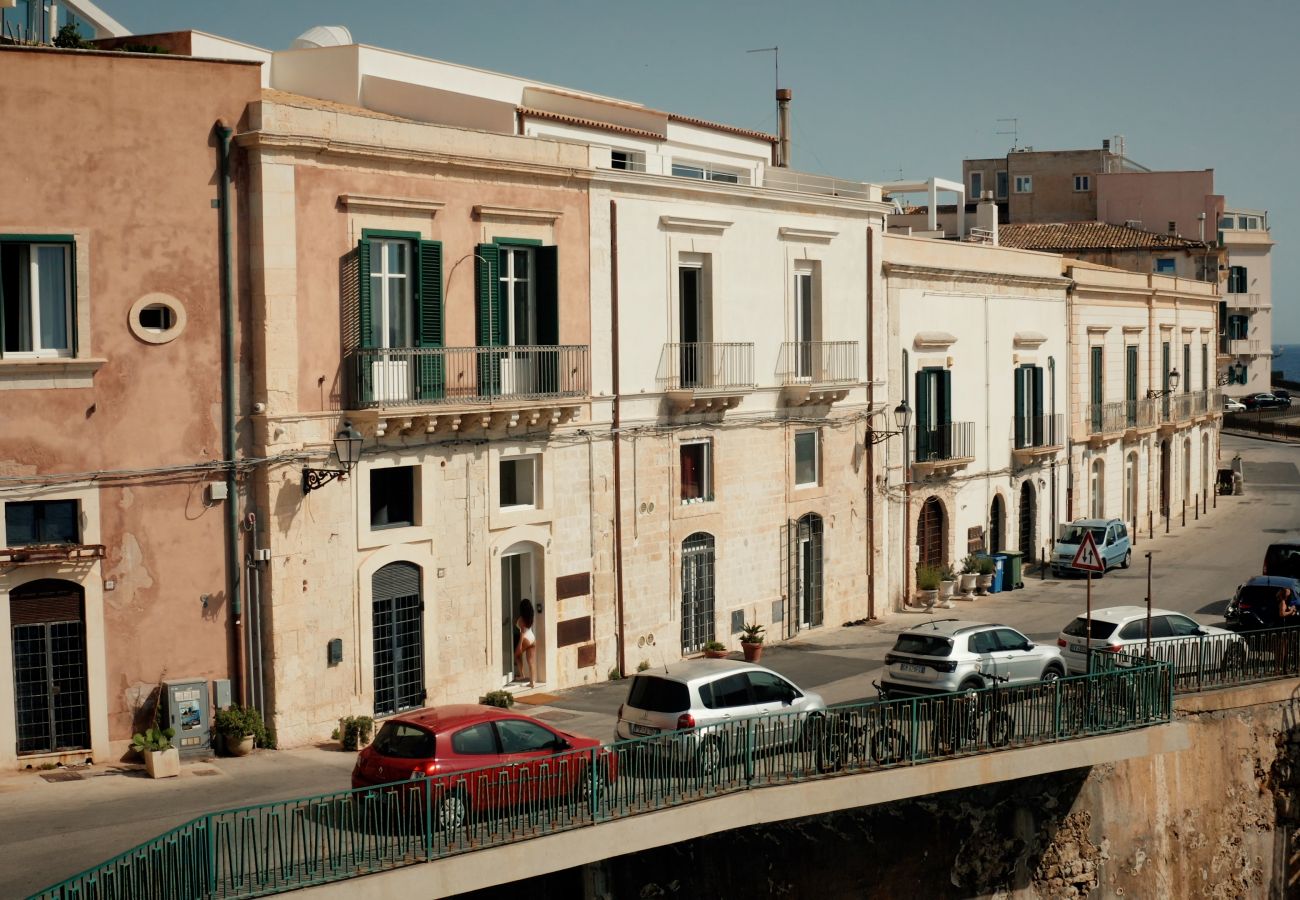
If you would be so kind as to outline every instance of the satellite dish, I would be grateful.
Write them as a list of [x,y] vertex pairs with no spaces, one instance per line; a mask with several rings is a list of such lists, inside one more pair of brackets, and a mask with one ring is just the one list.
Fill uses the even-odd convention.
[[350,45],[354,42],[349,30],[343,26],[315,26],[304,32],[292,42],[291,49],[306,49],[322,47]]

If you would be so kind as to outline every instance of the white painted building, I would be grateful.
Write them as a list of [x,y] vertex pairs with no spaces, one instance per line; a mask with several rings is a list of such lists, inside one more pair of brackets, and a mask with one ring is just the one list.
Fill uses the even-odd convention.
[[889,575],[890,595],[897,604],[911,602],[917,565],[959,568],[970,551],[1020,551],[1028,562],[1040,558],[1064,512],[1067,485],[1065,428],[1069,387],[1067,287],[1059,256],[974,243],[892,235],[883,240],[888,386],[887,407],[905,401],[911,412],[911,429],[883,444],[882,480],[877,483],[878,513],[889,537],[874,548],[878,566]]

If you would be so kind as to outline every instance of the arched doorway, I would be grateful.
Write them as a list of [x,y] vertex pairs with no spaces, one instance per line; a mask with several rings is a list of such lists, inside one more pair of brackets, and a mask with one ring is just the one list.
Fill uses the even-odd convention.
[[795,573],[796,581],[794,595],[799,605],[799,623],[802,628],[822,625],[824,615],[823,592],[823,519],[814,513],[808,513],[799,519],[795,531]]
[[1005,547],[1006,512],[1004,502],[1000,494],[995,494],[990,506],[989,517],[988,552],[992,554],[1002,552]]
[[689,536],[682,544],[681,648],[683,654],[702,651],[707,642],[714,640],[715,634],[714,616],[715,610],[714,576],[715,562],[715,541],[712,534],[697,532]]
[[[501,672],[503,685],[522,677],[524,673],[515,671],[514,651],[518,637],[514,624],[520,615],[522,602],[527,599],[537,611],[543,580],[541,571],[542,549],[532,542],[518,542],[500,553],[500,593],[502,657]],[[543,619],[536,616],[533,628],[537,643],[534,658],[539,672],[530,673],[533,682],[542,683],[545,671]]]
[[10,592],[10,603],[17,751],[19,755],[86,749],[90,744],[84,602],[83,589],[75,583],[54,579],[41,579],[19,586]]
[[1036,492],[1031,482],[1025,481],[1021,488],[1019,508],[1019,548],[1027,562],[1036,560],[1037,536],[1037,513]]
[[1164,516],[1168,517],[1170,508],[1171,470],[1170,448],[1167,440],[1160,442],[1159,448],[1160,464],[1159,499],[1160,513]]
[[945,541],[946,519],[942,503],[937,497],[931,496],[923,503],[918,520],[917,531],[917,565],[940,567],[944,564],[946,555]]
[[1104,462],[1101,458],[1093,459],[1090,469],[1090,518],[1101,519],[1105,518],[1105,481]]
[[416,564],[396,561],[381,568],[372,577],[372,618],[374,710],[376,716],[387,716],[403,710],[421,706],[425,700],[421,570]]

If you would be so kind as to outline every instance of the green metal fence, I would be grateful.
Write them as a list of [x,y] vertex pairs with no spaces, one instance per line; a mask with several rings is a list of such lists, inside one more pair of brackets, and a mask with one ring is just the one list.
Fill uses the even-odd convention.
[[[1295,676],[1300,673],[1300,628],[1288,627],[1230,633],[1154,639],[1150,645],[1150,660],[1170,664],[1176,693],[1186,693]],[[1143,663],[1148,652],[1145,644],[1129,645],[1127,655],[1094,651],[1091,658],[1091,670],[1100,671]]]
[[1173,707],[1170,664],[1122,656],[1106,661],[1094,673],[1027,685],[918,698],[838,705],[814,714],[779,713],[614,743],[595,751],[572,751],[536,760],[428,776],[400,783],[243,807],[202,816],[35,895],[40,900],[201,900],[263,896],[500,845],[750,789],[1091,736],[1171,721]]

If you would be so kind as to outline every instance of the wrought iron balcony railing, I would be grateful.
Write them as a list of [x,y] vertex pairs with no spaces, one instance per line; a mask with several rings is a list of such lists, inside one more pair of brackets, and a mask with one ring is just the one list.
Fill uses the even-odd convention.
[[946,423],[931,427],[918,425],[913,427],[915,433],[914,452],[914,462],[920,464],[974,458],[975,436],[975,422],[969,421]]
[[858,341],[836,341],[832,342],[785,342],[781,345],[777,374],[782,385],[818,385],[849,384],[858,380]]
[[1133,408],[1130,401],[1113,401],[1115,402],[1091,403],[1084,407],[1084,420],[1091,435],[1108,434],[1124,431],[1127,426],[1130,412]]
[[1020,450],[1055,447],[1063,445],[1065,441],[1064,416],[1060,414],[1013,417],[1013,449]]
[[755,386],[754,373],[754,343],[741,343],[689,342],[691,343],[665,343],[661,359],[658,380],[663,390],[670,391],[686,390],[713,391],[751,390]]
[[527,345],[499,347],[410,348],[359,348],[349,351],[346,362],[351,409],[487,404],[503,400],[520,401],[586,397],[589,392],[587,345]]

